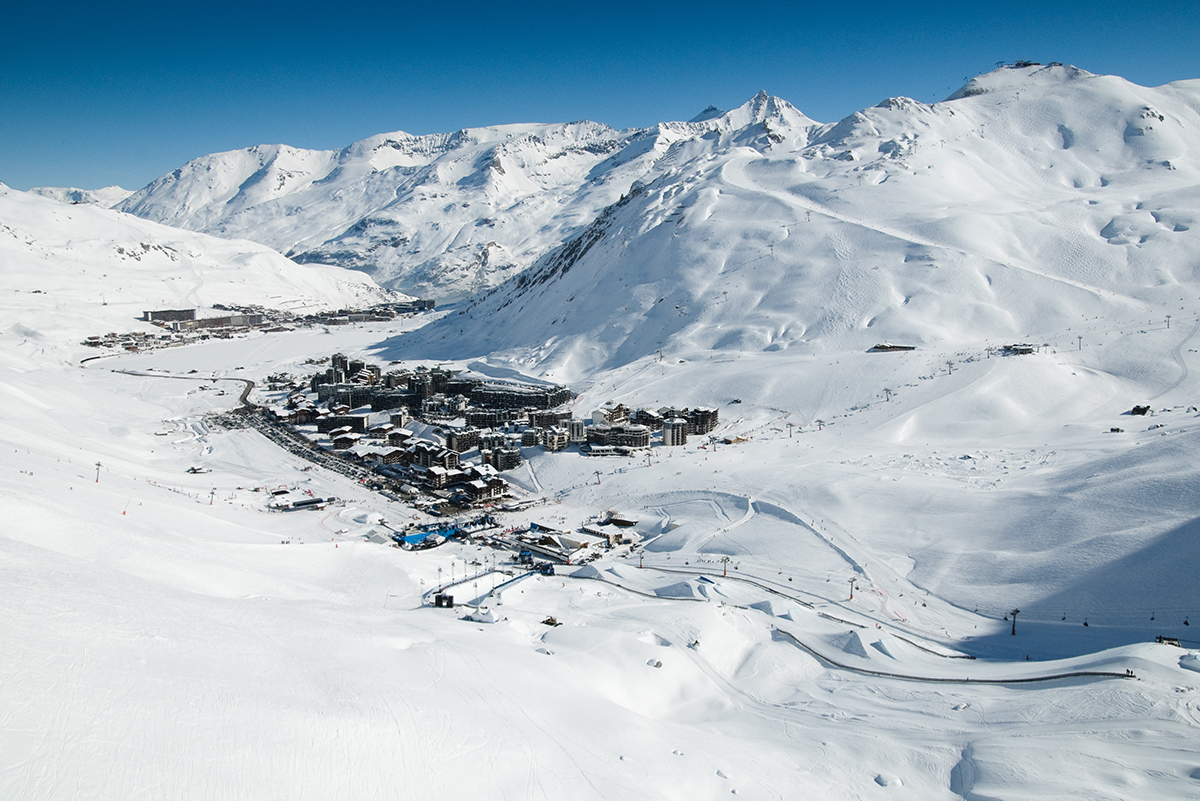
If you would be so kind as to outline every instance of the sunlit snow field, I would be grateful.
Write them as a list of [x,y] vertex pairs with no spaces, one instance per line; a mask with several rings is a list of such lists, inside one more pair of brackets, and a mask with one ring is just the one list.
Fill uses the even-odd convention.
[[[234,405],[239,384],[119,375],[113,368],[258,378],[334,351],[366,356],[395,326],[377,325],[329,334],[307,330],[32,370],[7,381],[4,470],[4,785],[17,797],[359,797],[424,793],[487,797],[689,797],[717,795],[859,797],[890,792],[906,797],[1043,794],[1159,798],[1193,792],[1197,685],[1182,649],[1149,643],[1157,633],[1186,637],[1183,620],[1195,607],[1186,506],[1194,412],[1174,408],[1193,387],[1180,386],[1137,425],[1124,414],[1133,390],[1086,368],[1088,350],[978,360],[926,379],[934,354],[846,354],[861,370],[819,360],[733,359],[732,378],[704,383],[688,372],[721,375],[706,359],[635,364],[587,390],[575,406],[582,413],[610,398],[633,404],[720,403],[723,436],[747,438],[742,444],[653,449],[651,457],[599,459],[526,450],[527,463],[507,475],[522,494],[552,498],[553,504],[507,518],[572,526],[609,507],[633,513],[650,541],[641,555],[592,565],[605,582],[565,576],[531,578],[501,593],[498,624],[470,623],[454,612],[420,607],[422,590],[488,552],[454,544],[419,554],[363,540],[412,514],[342,478],[298,462],[253,431],[211,431],[201,414]],[[284,484],[347,499],[345,509],[270,516],[254,486]],[[974,438],[962,423],[982,395],[1018,406],[1042,402],[1040,414]],[[1128,346],[1167,358],[1193,327],[1128,334]],[[1140,678],[1073,678],[1030,684],[933,683],[923,679],[1016,679],[1082,671],[1123,672]],[[909,676],[888,679],[833,667],[797,645],[793,637],[845,667]],[[838,375],[841,406],[812,397]],[[1014,605],[1023,609],[1015,639],[1000,616]],[[651,567],[708,572],[712,583]],[[766,396],[746,389],[781,371]],[[669,387],[705,386],[683,399]],[[808,404],[827,424],[815,431]],[[466,595],[491,589],[484,577]]]

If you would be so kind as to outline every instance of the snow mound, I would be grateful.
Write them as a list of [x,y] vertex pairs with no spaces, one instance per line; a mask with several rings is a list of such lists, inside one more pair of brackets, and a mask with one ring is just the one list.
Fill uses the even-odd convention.
[[573,578],[595,579],[604,580],[603,575],[599,569],[591,565],[586,565],[570,574]]
[[655,589],[654,593],[660,597],[675,598],[695,598],[699,597],[696,587],[690,581],[682,581]]
[[850,655],[865,659],[869,659],[870,657],[858,632],[852,630],[831,639],[830,642],[844,652]]

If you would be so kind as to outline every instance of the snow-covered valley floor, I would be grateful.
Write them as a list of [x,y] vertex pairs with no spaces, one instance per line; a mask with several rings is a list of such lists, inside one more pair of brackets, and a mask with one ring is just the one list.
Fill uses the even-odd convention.
[[[1200,678],[1195,651],[1152,643],[1155,635],[1188,638],[1187,615],[1200,613],[1195,581],[1196,306],[1184,303],[1170,324],[1131,319],[1089,322],[1080,331],[1043,333],[1052,346],[1028,357],[987,356],[985,343],[944,353],[801,355],[712,351],[639,361],[595,379],[575,403],[582,415],[611,398],[635,407],[682,403],[719,405],[727,445],[654,448],[649,458],[596,458],[526,449],[523,467],[505,474],[521,493],[551,502],[504,519],[575,527],[607,508],[635,515],[647,546],[587,565],[579,576],[529,577],[488,600],[501,622],[474,623],[459,612],[421,607],[421,594],[446,576],[478,570],[493,552],[460,543],[412,553],[367,540],[413,512],[291,456],[254,431],[210,429],[203,414],[234,406],[241,384],[210,377],[258,379],[335,351],[385,360],[397,341],[396,324],[274,334],[79,363],[85,349],[53,345],[45,362],[22,354],[33,345],[6,330],[0,454],[4,524],[0,532],[0,796],[15,798],[714,798],[1181,798],[1200,794]],[[347,501],[318,513],[266,514],[263,488],[280,484]],[[461,587],[459,599],[489,593],[492,577]],[[116,369],[191,377],[185,380],[116,374]],[[1155,413],[1142,419],[1122,413],[1146,401]],[[1003,616],[1019,606],[1016,638]],[[1017,683],[1069,673],[1109,674]]]

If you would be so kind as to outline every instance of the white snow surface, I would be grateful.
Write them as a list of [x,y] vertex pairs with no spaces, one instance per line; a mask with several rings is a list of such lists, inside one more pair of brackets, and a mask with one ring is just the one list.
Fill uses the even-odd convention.
[[[551,253],[487,297],[442,317],[273,334],[89,361],[82,335],[137,327],[130,318],[153,305],[246,277],[241,290],[265,302],[311,274],[244,242],[222,243],[87,206],[66,206],[5,189],[0,195],[0,239],[10,300],[0,306],[0,798],[699,798],[1185,798],[1200,794],[1200,690],[1189,617],[1200,615],[1197,564],[1200,307],[1193,82],[1152,90],[1062,67],[1001,70],[933,108],[896,100],[836,130],[796,126],[716,152],[702,136],[678,147],[679,172],[664,171],[597,218],[594,241]],[[645,546],[489,593],[493,575],[454,588],[480,611],[433,610],[420,601],[441,577],[477,572],[491,552],[456,543],[412,553],[379,542],[414,512],[287,454],[254,431],[213,429],[203,414],[234,406],[242,385],[336,351],[386,364],[393,359],[569,383],[581,417],[610,399],[638,407],[716,405],[722,418],[715,436],[625,459],[523,449],[524,465],[504,474],[520,497],[548,501],[501,520],[573,527],[608,509],[634,516]],[[808,157],[812,146],[872,153],[924,114],[935,136],[896,159]],[[267,514],[261,488],[282,485],[346,501],[317,513]],[[1058,119],[1075,137],[1051,164],[1026,146]],[[199,289],[169,289],[180,264],[153,246],[169,244],[201,267]],[[1002,356],[991,348],[1020,340],[1043,347],[1029,356]],[[902,353],[866,353],[886,340],[919,347]],[[310,302],[342,300],[326,283]],[[120,310],[97,300],[121,287]]]

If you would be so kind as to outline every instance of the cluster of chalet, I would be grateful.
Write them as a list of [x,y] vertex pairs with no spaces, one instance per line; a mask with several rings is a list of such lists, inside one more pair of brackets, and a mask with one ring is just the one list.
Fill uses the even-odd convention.
[[297,426],[314,426],[317,433],[327,436],[332,449],[344,457],[375,464],[378,473],[401,482],[420,485],[429,491],[467,503],[493,500],[506,494],[508,485],[498,474],[500,467],[487,463],[477,465],[462,461],[459,452],[437,442],[416,436],[412,430],[404,427],[412,419],[406,409],[390,412],[389,421],[370,426],[370,414],[354,414],[349,406],[337,403],[319,411],[302,392],[296,391],[289,396],[285,409],[276,411],[277,416]]
[[[493,380],[441,368],[394,369],[385,372],[380,366],[339,354],[315,363],[329,365],[307,381],[307,387],[294,389],[276,415],[296,427],[315,427],[315,434],[327,436],[331,448],[349,458],[375,463],[377,472],[416,483],[431,491],[449,490],[471,500],[488,500],[504,493],[505,483],[497,474],[521,465],[523,448],[538,447],[555,452],[576,444],[587,455],[621,455],[649,448],[659,431],[663,445],[685,445],[689,436],[708,433],[718,425],[718,410],[705,408],[636,409],[610,402],[593,412],[589,419],[574,417],[564,406],[572,399],[568,387]],[[441,441],[416,436],[413,430],[430,426]],[[463,455],[477,450],[478,464],[467,462]],[[282,378],[271,376],[272,387],[282,384]]]
[[476,427],[495,427],[520,420],[531,410],[553,409],[571,400],[570,390],[562,386],[536,386],[511,382],[491,381],[440,368],[419,367],[414,370],[395,370],[383,373],[380,367],[334,353],[328,369],[312,376],[309,389],[317,394],[317,402],[345,404],[354,408],[369,405],[374,412],[403,408],[426,422],[439,422],[465,418],[468,425]]
[[91,347],[97,347],[120,348],[130,352],[135,352],[178,344],[173,336],[168,334],[159,335],[141,332],[119,333],[111,332],[104,335],[88,336],[81,344]]
[[652,433],[660,432],[663,446],[686,445],[688,436],[708,433],[717,427],[719,420],[718,410],[712,408],[680,409],[669,407],[632,410],[622,404],[608,403],[592,413],[592,426],[584,428],[582,420],[571,420],[572,432],[585,438],[592,454],[622,453],[650,447]]

